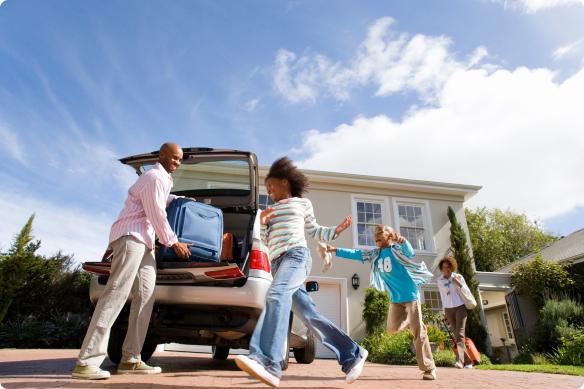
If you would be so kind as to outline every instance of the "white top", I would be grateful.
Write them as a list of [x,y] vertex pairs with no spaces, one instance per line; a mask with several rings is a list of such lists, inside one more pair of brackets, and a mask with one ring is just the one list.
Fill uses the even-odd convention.
[[443,308],[453,308],[458,307],[465,304],[459,293],[456,285],[451,278],[455,277],[461,283],[463,288],[468,288],[465,281],[463,276],[457,273],[453,272],[450,278],[445,278],[442,274],[438,279],[438,285],[442,303]]

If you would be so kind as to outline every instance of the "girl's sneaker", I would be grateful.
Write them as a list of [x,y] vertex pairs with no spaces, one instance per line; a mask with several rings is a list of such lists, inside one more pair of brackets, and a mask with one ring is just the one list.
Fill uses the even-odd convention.
[[472,364],[468,364],[463,367],[466,369],[472,369],[473,367],[473,365]]
[[435,380],[436,378],[436,368],[434,368],[430,370],[424,372],[423,376],[423,380]]
[[360,346],[360,358],[355,365],[349,372],[346,377],[346,383],[350,384],[357,380],[360,375],[361,375],[364,365],[365,362],[368,356],[368,351]]
[[235,359],[236,364],[239,368],[253,377],[272,387],[278,387],[279,385],[280,379],[267,371],[261,364],[254,360],[248,357],[243,355],[238,355]]

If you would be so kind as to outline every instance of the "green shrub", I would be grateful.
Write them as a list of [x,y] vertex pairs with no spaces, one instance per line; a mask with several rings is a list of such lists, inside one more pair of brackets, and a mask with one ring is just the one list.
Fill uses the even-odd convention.
[[531,352],[527,351],[528,352],[521,352],[513,358],[512,364],[516,364],[524,365],[527,364],[533,364],[534,362],[533,354]]
[[363,342],[363,346],[369,351],[369,356],[368,360],[372,362],[377,363],[400,365],[408,365],[416,363],[415,356],[410,347],[412,336],[408,330],[404,330],[396,333],[383,333],[367,337]]
[[577,328],[584,324],[584,306],[573,299],[567,298],[561,300],[553,299],[547,299],[540,311],[540,321],[538,325],[537,336],[540,351],[550,351],[558,348],[561,344],[561,339],[572,339],[577,333]]
[[40,319],[32,315],[26,316],[20,316],[3,322],[0,326],[0,348],[80,348],[85,333],[89,323],[89,319],[86,315],[74,314],[59,314],[47,319]]
[[446,341],[449,339],[449,336],[443,331],[436,327],[432,325],[428,325],[427,328],[427,333],[429,341],[432,342],[437,343],[439,348],[443,349],[445,346]]
[[547,365],[551,363],[550,359],[548,356],[548,355],[540,353],[534,353],[533,355],[532,353],[533,364],[536,365]]
[[439,350],[433,354],[434,361],[436,366],[441,367],[453,367],[456,361],[456,357],[454,353],[450,350]]
[[580,329],[574,337],[570,339],[562,338],[562,344],[553,355],[552,360],[554,363],[562,365],[567,365],[584,366],[584,329]]
[[486,354],[482,353],[480,353],[480,356],[481,360],[480,365],[491,365],[493,364],[490,359]]
[[423,321],[427,326],[434,326],[439,328],[443,323],[442,320],[442,315],[438,312],[434,310],[433,310],[426,304],[421,304]]
[[367,336],[371,336],[383,333],[385,331],[390,301],[388,292],[381,292],[373,288],[368,288],[365,290],[364,307],[362,316],[365,323]]

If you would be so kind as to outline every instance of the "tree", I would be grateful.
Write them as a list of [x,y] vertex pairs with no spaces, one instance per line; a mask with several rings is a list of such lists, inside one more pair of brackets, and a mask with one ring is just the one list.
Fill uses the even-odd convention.
[[[470,254],[465,232],[456,217],[454,210],[448,206],[448,216],[451,225],[450,229],[451,251],[458,264],[458,272],[464,277],[467,284],[478,303],[481,301],[478,289],[478,282],[475,276],[475,271],[473,267],[473,260]],[[468,312],[467,325],[466,329],[467,336],[473,340],[478,349],[484,352],[486,349],[486,341],[487,332],[481,321],[479,309],[475,309]]]
[[40,246],[40,241],[33,241],[32,232],[32,225],[35,215],[32,214],[25,225],[15,237],[8,253],[0,255],[0,324],[3,321],[13,301],[15,295],[24,285],[27,270],[33,260],[36,251]]
[[542,230],[540,226],[525,215],[497,209],[488,209],[484,206],[473,210],[465,209],[465,214],[471,239],[476,269],[480,271],[494,271],[526,255],[537,252],[557,240],[557,237]]
[[574,282],[565,268],[561,265],[554,261],[545,260],[541,255],[537,255],[535,258],[525,263],[516,264],[513,268],[511,275],[511,283],[517,293],[533,298],[534,302],[540,307],[542,306],[546,297],[566,291]]
[[88,298],[90,275],[82,271],[70,256],[59,253],[46,257],[35,253],[40,247],[40,241],[35,241],[32,234],[33,214],[22,229],[15,237],[9,250],[5,253],[0,254],[0,347],[15,347],[36,348],[41,347],[58,348],[79,348],[88,324],[88,319],[92,308]]

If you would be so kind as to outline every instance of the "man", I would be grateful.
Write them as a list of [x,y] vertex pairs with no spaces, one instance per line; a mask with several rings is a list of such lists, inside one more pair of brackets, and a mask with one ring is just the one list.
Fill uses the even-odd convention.
[[82,379],[105,379],[110,377],[110,373],[99,368],[105,357],[110,330],[132,290],[134,296],[131,305],[127,334],[122,349],[122,359],[117,370],[119,374],[156,374],[162,372],[159,367],[149,366],[141,360],[140,355],[148,327],[154,302],[154,291],[156,279],[156,265],[153,248],[156,233],[160,243],[173,249],[179,257],[186,259],[190,254],[187,244],[178,242],[177,238],[167,221],[166,208],[175,197],[169,194],[173,184],[171,174],[180,166],[183,156],[181,147],[173,143],[166,143],[160,148],[158,161],[154,167],[139,177],[135,184],[130,187],[124,206],[117,220],[113,223],[109,238],[110,245],[113,249],[113,256],[111,272],[105,289],[97,305],[82,346],[72,377]]

